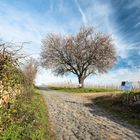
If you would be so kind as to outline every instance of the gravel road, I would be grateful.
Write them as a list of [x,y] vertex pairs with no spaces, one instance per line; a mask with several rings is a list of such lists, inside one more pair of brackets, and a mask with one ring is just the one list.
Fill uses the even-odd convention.
[[83,94],[62,93],[57,91],[51,90],[42,90],[47,104],[49,114],[49,118],[52,130],[54,132],[55,136],[55,140],[140,140],[140,129],[137,128],[127,124],[127,123],[108,113],[94,104],[90,99],[91,97],[93,98],[99,96],[100,96],[104,93]]

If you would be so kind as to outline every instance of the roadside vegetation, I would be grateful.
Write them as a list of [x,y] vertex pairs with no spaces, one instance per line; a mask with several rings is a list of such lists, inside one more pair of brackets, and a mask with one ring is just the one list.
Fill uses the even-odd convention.
[[30,140],[51,140],[51,134],[49,130],[48,120],[47,115],[46,105],[44,101],[43,95],[41,94],[39,90],[35,89],[30,93],[30,96],[28,93],[28,97],[20,99],[18,99],[16,103],[16,107],[13,109],[9,109],[7,113],[2,114],[3,113],[2,109],[1,111],[2,127],[6,127],[0,135],[0,139],[7,140]]
[[113,88],[74,88],[70,87],[58,86],[47,86],[47,88],[60,91],[65,92],[80,93],[87,93],[102,92],[110,92],[121,91],[119,89]]
[[22,45],[10,43],[1,42],[0,45],[0,139],[3,140],[49,140],[50,138],[50,134],[48,126],[47,113],[46,106],[43,97],[43,95],[39,93],[39,92],[34,86],[34,81],[37,71],[37,66],[35,62],[30,59],[25,65],[25,67],[21,69],[21,64],[25,59],[25,57],[21,52]]
[[102,96],[103,97],[98,97],[95,99],[93,99],[93,103],[94,102],[101,107],[110,112],[115,114],[119,117],[123,119],[129,123],[135,125],[140,126],[140,92],[133,92],[127,93],[129,92],[124,92],[124,93],[112,95]]

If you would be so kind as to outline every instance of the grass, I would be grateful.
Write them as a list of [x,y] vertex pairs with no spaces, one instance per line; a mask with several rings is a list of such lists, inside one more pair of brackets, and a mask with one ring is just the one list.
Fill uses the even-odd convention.
[[[138,106],[134,106],[127,104],[123,103],[126,102],[123,100],[127,98],[125,97],[128,96],[128,93],[124,93],[126,92],[120,94],[114,95],[110,95],[99,97],[97,97],[94,101],[97,105],[105,109],[105,110],[114,114],[131,124],[134,125],[140,126],[140,105]],[[131,97],[131,98],[135,96],[135,95],[139,95],[140,97],[140,92],[132,92],[134,93],[130,93]]]
[[66,92],[79,93],[86,93],[101,92],[109,92],[120,91],[118,89],[112,88],[71,88],[60,86],[49,86],[46,88],[49,88],[55,90]]
[[[14,120],[12,124],[9,126],[7,128],[0,136],[0,139],[5,140],[51,140],[51,133],[49,130],[49,125],[47,115],[47,111],[45,102],[43,96],[40,92],[39,90],[35,89],[33,94],[31,96],[31,100],[22,103],[22,105],[19,109],[14,111],[18,113],[18,114],[16,117],[17,121]],[[10,118],[9,119],[10,121]]]

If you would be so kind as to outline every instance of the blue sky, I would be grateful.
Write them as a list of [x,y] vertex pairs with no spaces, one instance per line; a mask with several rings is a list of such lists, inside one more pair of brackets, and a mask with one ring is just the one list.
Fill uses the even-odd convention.
[[[0,0],[0,38],[6,41],[23,42],[21,41],[32,42],[25,46],[25,51],[32,56],[38,58],[41,48],[41,39],[45,37],[49,32],[56,32],[64,34],[74,34],[77,32],[81,25],[93,26],[97,32],[98,31],[110,34],[112,36],[117,53],[117,63],[109,73],[103,75],[99,74],[95,76],[89,77],[86,81],[86,83],[91,84],[119,84],[123,80],[136,81],[140,80],[140,0],[77,0]],[[42,69],[38,75],[36,81],[39,84],[46,83],[50,83],[67,82],[71,80],[73,82],[77,82],[77,78],[72,75],[65,77],[55,77],[48,69],[47,71]]]

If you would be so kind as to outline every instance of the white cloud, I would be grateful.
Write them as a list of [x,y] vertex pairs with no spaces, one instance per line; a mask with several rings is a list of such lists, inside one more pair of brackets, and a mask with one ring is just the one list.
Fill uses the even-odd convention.
[[130,0],[129,1],[129,3],[127,7],[128,9],[135,8],[140,8],[140,1],[138,0],[132,0],[134,1]]
[[138,53],[140,56],[140,49]]
[[[60,32],[64,34],[70,29],[74,31],[78,29],[81,23],[77,20],[76,19],[72,19],[69,23],[69,25],[63,25],[61,26],[52,19],[49,14],[45,16],[49,18],[49,20],[47,23],[45,19],[39,17],[39,15],[34,15],[25,11],[23,12],[16,9],[15,8],[8,5],[3,4],[0,9],[1,13],[5,13],[4,14],[0,16],[0,37],[1,37],[5,40],[11,41],[16,41],[20,42],[25,41],[31,41],[32,47],[35,49],[30,49],[31,47],[29,49],[30,51],[34,50],[33,54],[34,53],[38,53],[40,48],[41,39],[49,32]],[[129,45],[121,39],[121,36],[117,32],[114,24],[111,17],[113,13],[113,10],[109,4],[110,3],[102,3],[101,0],[99,1],[91,2],[89,6],[85,9],[85,13],[82,9],[80,5],[77,0],[75,0],[76,5],[77,5],[82,17],[84,23],[87,24],[87,21],[89,21],[88,25],[89,24],[93,25],[93,26],[97,27],[97,31],[102,31],[107,32],[112,35],[117,51],[117,54],[123,58],[127,58],[127,50],[129,49],[130,45],[129,43]],[[59,5],[61,5],[58,7],[62,7],[63,3],[63,0],[61,0]],[[64,11],[67,8],[63,8]],[[51,7],[53,7],[53,2]]]
[[79,0],[75,0],[75,2],[82,17],[83,22],[86,26],[87,24],[87,19],[86,15],[80,5],[78,1]]
[[37,75],[36,79],[36,83],[37,85],[50,84],[57,84],[55,85],[60,84],[66,84],[64,85],[71,83],[77,83],[77,79],[75,77],[73,78],[66,76],[62,76],[64,77],[59,76],[59,77],[54,75],[50,70],[41,69],[39,73]]
[[[11,6],[3,3],[1,3],[1,7],[0,12],[1,13],[0,18],[0,38],[6,41],[19,42],[30,42],[28,46],[28,43],[25,47],[25,51],[29,53],[28,54],[35,56],[39,54],[40,52],[41,41],[44,36],[49,32],[59,32],[64,33],[67,31],[61,26],[60,26],[54,22],[54,24],[50,16],[50,22],[46,22],[46,20],[42,18],[41,20],[40,15],[35,15],[32,13],[20,11],[14,7]],[[51,15],[46,15],[49,16]]]
[[109,32],[110,30],[110,25],[112,25],[113,19],[110,23],[110,18],[113,13],[113,10],[109,3],[106,3],[101,0],[97,1],[90,1],[90,3],[89,3],[87,8],[85,9],[85,13],[87,16],[87,18],[89,22],[89,24],[93,25],[98,30],[102,32]]
[[86,81],[88,84],[97,85],[105,85],[105,86],[107,85],[120,86],[120,85],[122,81],[126,81],[135,82],[140,80],[139,78],[140,76],[140,70],[133,70],[133,71],[129,69],[121,69],[117,70],[108,72],[110,73],[105,74],[101,74],[93,76],[92,77],[87,79]]
[[121,39],[121,36],[120,38],[118,34],[117,36],[117,32],[116,34],[112,34],[112,38],[117,52],[117,56],[120,56],[122,58],[127,58],[128,56],[128,52],[131,47],[130,43],[129,45],[125,42],[123,42],[125,41]]
[[[101,32],[106,33],[110,35],[111,35],[114,44],[116,49],[117,55],[118,56],[120,56],[122,58],[127,58],[129,53],[129,50],[133,48],[134,48],[134,44],[131,44],[127,42],[126,41],[118,29],[118,24],[117,26],[114,20],[115,18],[115,13],[113,8],[111,4],[112,3],[106,2],[106,3],[102,0],[94,1],[90,1],[88,5],[89,5],[85,10],[85,15],[87,15],[87,19],[89,22],[89,24],[93,26],[98,33],[98,31]],[[85,2],[84,0],[83,2]]]
[[139,21],[135,24],[134,28],[139,27],[140,25],[140,21]]

